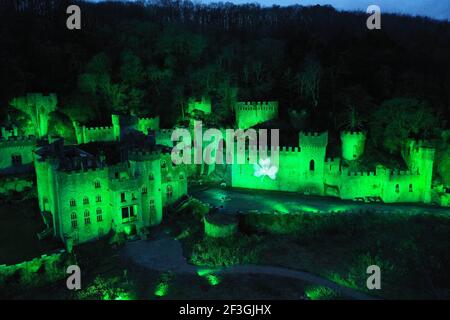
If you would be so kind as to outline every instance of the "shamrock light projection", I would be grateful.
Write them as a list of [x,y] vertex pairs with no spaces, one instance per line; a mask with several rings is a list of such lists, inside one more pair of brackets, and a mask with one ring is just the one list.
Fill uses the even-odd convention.
[[265,158],[267,159],[260,159],[259,162],[259,166],[258,164],[254,164],[254,176],[258,177],[262,177],[267,176],[274,180],[276,179],[276,175],[278,171],[278,167],[271,164],[270,158]]

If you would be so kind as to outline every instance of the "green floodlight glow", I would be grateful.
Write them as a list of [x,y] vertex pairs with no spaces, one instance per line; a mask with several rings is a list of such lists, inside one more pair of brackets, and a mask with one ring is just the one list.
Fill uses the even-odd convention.
[[261,159],[259,160],[259,164],[254,164],[254,176],[258,177],[262,177],[267,176],[273,180],[277,179],[276,178],[276,175],[278,171],[278,167],[271,164],[270,158],[265,158],[267,159]]
[[119,293],[115,299],[116,300],[131,300],[131,298],[129,294],[127,293],[120,293],[120,295]]
[[206,278],[208,281],[208,282],[211,286],[215,286],[219,284],[220,282],[220,278],[214,275],[210,274],[206,276]]
[[166,296],[168,293],[169,286],[168,283],[162,282],[158,284],[154,292],[155,296],[160,297]]
[[130,225],[128,225],[124,227],[124,231],[126,235],[130,235],[131,234],[131,230],[132,230]]
[[216,286],[216,285],[220,284],[221,281],[219,277],[215,275],[214,275],[211,273],[215,271],[211,269],[201,269],[197,271],[197,275],[198,275],[207,279],[208,283],[212,286]]
[[336,298],[337,294],[335,291],[327,287],[321,286],[312,286],[305,289],[305,296],[312,300],[316,300],[331,299]]

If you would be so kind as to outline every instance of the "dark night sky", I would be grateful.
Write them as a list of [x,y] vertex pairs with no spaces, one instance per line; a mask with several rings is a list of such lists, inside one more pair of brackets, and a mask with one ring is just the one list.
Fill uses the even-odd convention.
[[[380,5],[381,11],[400,13],[411,15],[419,15],[431,17],[437,19],[450,20],[450,0],[224,0],[223,2],[230,2],[238,4],[246,3],[250,2],[254,3],[258,3],[265,6],[271,6],[272,4],[285,5],[299,4],[302,5],[313,5],[318,4],[322,5],[329,4],[340,10],[361,10],[365,11],[370,4]],[[216,0],[211,1],[207,0],[197,1],[199,0],[194,0],[194,2],[202,2],[207,3],[212,2],[222,2]],[[90,0],[93,1],[106,1],[104,0]],[[131,2],[135,0],[127,0]]]

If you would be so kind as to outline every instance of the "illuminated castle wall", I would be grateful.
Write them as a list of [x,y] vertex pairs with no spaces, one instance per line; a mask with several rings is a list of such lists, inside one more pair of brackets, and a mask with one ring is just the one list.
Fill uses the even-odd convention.
[[159,117],[151,118],[123,117],[116,115],[112,115],[112,125],[104,127],[87,127],[75,121],[73,123],[75,130],[77,142],[79,144],[94,142],[102,142],[119,141],[121,135],[129,131],[133,130],[147,134],[149,130],[159,130]]
[[235,110],[236,124],[239,129],[246,129],[261,123],[274,119],[278,118],[278,101],[269,101],[267,102],[238,102],[235,106]]
[[0,172],[7,173],[17,173],[26,171],[31,168],[32,170],[33,158],[33,151],[36,144],[36,140],[34,136],[25,137],[23,136],[9,136],[5,139],[0,137],[0,150],[1,154],[0,159]]
[[[44,216],[49,216],[51,221],[49,227],[53,229],[53,235],[65,242],[71,238],[75,244],[97,239],[111,231],[130,233],[161,222],[163,207],[174,202],[187,193],[186,169],[184,165],[173,166],[169,154],[164,154],[158,151],[133,151],[128,154],[128,160],[114,165],[106,165],[102,157],[93,157],[77,147],[63,147],[59,141],[36,150],[37,155],[35,163],[37,182],[39,207]],[[64,156],[65,149],[71,150],[70,160]],[[73,152],[78,152],[78,156],[73,156]],[[69,168],[65,160],[70,162]]]
[[[409,142],[406,154],[409,156],[405,160],[409,167],[408,171],[391,170],[378,166],[374,172],[351,172],[347,167],[343,167],[340,159],[325,159],[328,135],[324,133],[320,134],[316,133],[310,134],[300,132],[299,148],[283,147],[279,149],[279,163],[278,172],[275,179],[265,176],[259,177],[255,176],[255,168],[253,164],[233,164],[231,170],[233,187],[297,192],[307,194],[336,196],[344,199],[363,200],[369,197],[380,198],[385,202],[420,202],[429,203],[431,199],[431,182],[434,157],[434,149],[427,147],[424,144]],[[351,158],[358,158],[361,154],[351,152]],[[358,157],[353,157],[354,153]]]

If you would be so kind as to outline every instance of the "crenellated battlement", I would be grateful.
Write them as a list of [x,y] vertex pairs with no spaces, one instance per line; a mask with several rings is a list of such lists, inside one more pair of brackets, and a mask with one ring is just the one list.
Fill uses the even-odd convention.
[[15,146],[34,144],[36,141],[36,137],[32,135],[28,136],[11,136],[6,139],[2,138],[0,138],[0,146],[10,146],[17,145]]
[[78,177],[93,174],[102,173],[106,171],[108,169],[104,167],[93,167],[95,168],[75,169],[67,169],[57,170],[67,176],[76,177]]
[[138,150],[134,150],[129,152],[129,158],[133,160],[145,160],[151,158],[155,158],[161,156],[161,151],[154,151]]
[[416,170],[415,172],[410,170],[401,170],[393,169],[395,170],[390,170],[390,176],[393,177],[410,176],[419,176],[419,174]]
[[351,136],[355,137],[364,138],[366,137],[366,133],[361,131],[342,131],[341,134],[341,136]]
[[97,132],[102,131],[106,131],[113,130],[113,127],[109,126],[101,126],[99,127],[85,127],[84,126],[85,130],[89,131],[93,132],[91,131]]
[[300,132],[299,135],[299,146],[302,148],[306,147],[309,148],[313,148],[318,147],[322,148],[327,146],[328,140],[328,132]]
[[352,172],[348,171],[347,174],[347,176],[376,176],[376,172],[372,171],[362,171]]
[[236,105],[236,110],[239,111],[253,111],[257,110],[266,111],[278,111],[278,102],[276,101],[257,101],[249,102],[251,101],[248,101],[244,102],[238,102]]

